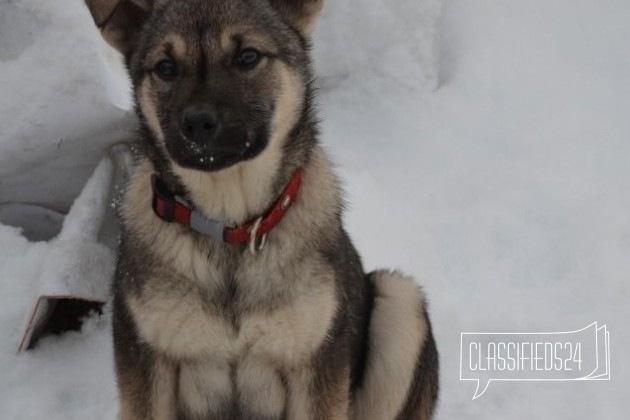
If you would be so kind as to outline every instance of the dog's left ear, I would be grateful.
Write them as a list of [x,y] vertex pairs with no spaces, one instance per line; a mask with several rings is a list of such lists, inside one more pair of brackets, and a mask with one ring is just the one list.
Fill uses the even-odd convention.
[[155,0],[85,0],[94,20],[96,25],[100,30],[103,37],[108,43],[128,57],[131,52],[135,38],[142,26],[153,6]]
[[270,0],[272,6],[288,19],[290,23],[304,35],[309,35],[319,14],[323,8],[324,0]]

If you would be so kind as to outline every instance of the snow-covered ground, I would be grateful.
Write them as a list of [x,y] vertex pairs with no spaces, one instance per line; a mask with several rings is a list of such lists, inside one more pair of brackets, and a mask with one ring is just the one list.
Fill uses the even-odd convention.
[[[395,266],[415,275],[429,294],[434,328],[441,355],[442,392],[438,419],[585,419],[622,420],[630,410],[630,360],[630,277],[630,3],[626,0],[444,0],[439,31],[439,87],[429,94],[425,88],[431,85],[430,47],[423,45],[419,56],[399,30],[428,22],[410,18],[414,3],[431,8],[432,1],[402,0],[369,0],[370,19],[381,14],[385,26],[375,33],[392,36],[390,46],[374,45],[370,27],[352,34],[342,30],[334,47],[337,55],[347,50],[353,65],[364,64],[352,72],[320,63],[327,73],[320,96],[323,141],[337,163],[346,185],[349,208],[345,220],[368,268]],[[113,419],[117,413],[108,315],[88,320],[81,332],[43,340],[33,352],[15,354],[25,313],[32,303],[33,279],[38,277],[36,261],[47,244],[28,244],[13,227],[0,227],[0,419]],[[598,382],[494,382],[480,399],[471,400],[475,384],[459,380],[459,333],[469,331],[557,331],[578,329],[595,321],[607,325],[611,335],[611,380]],[[33,171],[38,153],[17,142],[0,145],[0,203],[17,200],[37,201],[38,194],[55,176],[67,177],[66,166],[41,162],[46,169]],[[13,1],[0,1],[0,75],[4,75],[23,43],[36,42],[36,37],[9,40],[3,29]],[[97,164],[95,147],[85,146],[90,164],[73,168],[79,180],[52,205],[62,208]],[[26,127],[27,115],[9,108],[0,117],[0,137],[15,124]],[[19,95],[19,90],[0,79],[1,95]],[[405,76],[417,64],[424,73],[415,80]],[[13,10],[13,25],[32,19]],[[73,149],[78,157],[82,146],[76,140],[63,154]],[[319,60],[335,57],[321,52],[326,45],[318,47]],[[61,156],[53,162],[64,164],[76,160]],[[36,95],[37,78],[26,92]],[[35,21],[48,18],[50,6]]]

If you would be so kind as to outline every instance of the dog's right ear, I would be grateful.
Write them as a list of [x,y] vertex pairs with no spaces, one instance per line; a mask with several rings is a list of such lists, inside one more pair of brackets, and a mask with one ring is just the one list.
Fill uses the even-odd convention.
[[153,6],[155,0],[85,0],[94,20],[96,25],[100,30],[102,35],[107,42],[122,53],[127,57],[131,52],[134,40],[137,34],[142,26]]
[[278,11],[296,28],[304,35],[310,35],[315,21],[323,8],[324,0],[270,0],[271,5]]

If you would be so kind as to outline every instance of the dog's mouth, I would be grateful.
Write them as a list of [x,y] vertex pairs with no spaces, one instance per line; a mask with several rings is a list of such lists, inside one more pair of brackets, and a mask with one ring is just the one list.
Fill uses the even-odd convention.
[[175,129],[166,139],[166,149],[172,160],[180,166],[187,168],[210,172],[222,170],[241,162],[251,160],[260,155],[267,145],[268,141],[267,131],[262,129],[250,133],[236,127],[225,129],[209,142],[194,142]]

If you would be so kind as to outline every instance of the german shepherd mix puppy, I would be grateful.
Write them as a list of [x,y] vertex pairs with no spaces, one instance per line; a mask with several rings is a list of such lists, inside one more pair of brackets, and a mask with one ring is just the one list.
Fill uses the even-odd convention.
[[392,271],[364,272],[356,251],[342,226],[342,202],[339,184],[318,141],[308,37],[323,0],[86,0],[90,10],[105,39],[124,54],[132,81],[141,133],[137,166],[126,192],[122,212],[123,232],[114,291],[113,331],[122,420],[275,419],[316,419],[399,420],[432,418],[438,391],[438,357],[423,295],[411,279]]

